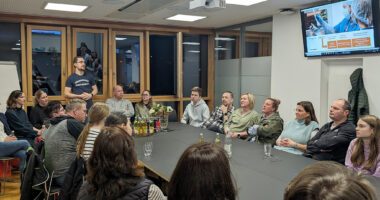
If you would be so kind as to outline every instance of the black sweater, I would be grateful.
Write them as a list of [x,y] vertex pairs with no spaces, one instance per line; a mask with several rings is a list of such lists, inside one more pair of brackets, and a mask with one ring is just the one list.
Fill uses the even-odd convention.
[[44,120],[48,119],[45,113],[44,112],[44,108],[37,104],[37,105],[32,108],[30,112],[29,119],[31,123],[35,128],[40,129],[41,129],[43,124],[44,124]]
[[15,136],[19,139],[33,139],[37,136],[37,132],[33,130],[33,126],[32,125],[29,121],[26,112],[21,108],[7,108],[5,115],[6,115],[7,121],[12,131],[13,129],[15,133]]

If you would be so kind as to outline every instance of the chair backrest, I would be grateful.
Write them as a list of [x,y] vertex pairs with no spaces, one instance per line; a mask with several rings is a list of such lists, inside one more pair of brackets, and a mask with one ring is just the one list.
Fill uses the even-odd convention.
[[11,129],[7,121],[7,119],[5,115],[5,114],[0,112],[0,120],[3,124],[5,133],[7,133],[9,135],[11,133]]

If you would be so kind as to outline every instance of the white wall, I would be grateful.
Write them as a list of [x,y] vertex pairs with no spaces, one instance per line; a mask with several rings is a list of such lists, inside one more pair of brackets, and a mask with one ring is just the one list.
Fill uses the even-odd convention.
[[[271,90],[271,96],[281,100],[280,113],[285,121],[293,119],[294,115],[295,104],[299,101],[304,100],[310,100],[314,105],[317,116],[321,124],[327,122],[327,112],[332,98],[345,94],[345,95],[338,98],[347,98],[349,83],[349,76],[356,67],[362,67],[364,83],[368,94],[371,114],[380,116],[380,96],[379,89],[380,81],[379,77],[380,71],[380,55],[368,55],[313,58],[305,58],[303,55],[303,45],[300,15],[297,13],[289,16],[279,15],[274,15],[273,20],[272,67]],[[331,79],[336,75],[340,75],[339,80]]]

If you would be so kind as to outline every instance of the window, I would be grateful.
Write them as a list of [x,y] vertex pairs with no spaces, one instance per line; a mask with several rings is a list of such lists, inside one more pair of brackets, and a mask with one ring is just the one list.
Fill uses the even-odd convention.
[[217,59],[217,60],[234,59],[238,58],[238,52],[237,45],[239,41],[238,40],[238,36],[230,35],[217,35],[219,36],[215,37],[215,51]]
[[107,84],[107,78],[106,76],[108,67],[106,67],[107,63],[107,30],[88,29],[84,29],[74,28],[74,46],[73,50],[75,51],[74,56],[81,56],[84,58],[86,65],[86,73],[92,74],[95,80],[98,90],[98,95],[104,95],[104,89]]
[[183,38],[183,97],[190,97],[192,87],[197,86],[202,88],[202,96],[206,97],[207,96],[208,66],[208,35],[184,35]]
[[152,95],[176,95],[177,91],[177,40],[176,35],[157,35],[153,34],[149,36],[149,40],[150,46],[149,45],[150,60],[150,90]]
[[27,28],[27,53],[28,57],[27,64],[27,68],[29,76],[28,77],[28,99],[30,100],[36,91],[40,89],[44,90],[49,96],[56,97],[51,99],[62,99],[62,76],[63,68],[66,64],[66,53],[62,53],[66,51],[66,29],[63,27],[58,27],[40,26],[28,25]]
[[129,34],[117,34],[116,32],[115,39],[116,46],[115,53],[116,59],[115,63],[116,69],[116,83],[123,86],[124,92],[127,94],[140,94],[141,88],[141,66],[141,57],[142,51],[141,46],[142,34],[137,34],[139,33],[133,35]]

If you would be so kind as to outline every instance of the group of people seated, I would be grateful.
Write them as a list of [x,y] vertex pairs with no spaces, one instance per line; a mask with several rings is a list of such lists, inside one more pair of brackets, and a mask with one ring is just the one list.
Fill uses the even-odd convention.
[[295,119],[287,122],[284,127],[284,122],[280,116],[278,110],[280,104],[280,100],[272,98],[267,98],[262,106],[261,114],[259,114],[253,109],[255,101],[254,95],[249,93],[242,94],[240,98],[240,108],[234,110],[233,103],[233,94],[229,91],[225,91],[222,96],[222,105],[216,108],[211,117],[203,122],[201,127],[221,133],[228,134],[232,137],[259,143],[271,143],[276,149],[299,155],[303,155],[318,160],[329,160],[344,164],[349,168],[362,173],[375,176],[380,177],[380,122],[379,118],[373,115],[360,116],[356,126],[348,120],[351,109],[350,103],[344,99],[338,99],[333,102],[330,108],[329,115],[331,121],[319,128],[318,122],[312,102],[306,101],[301,101],[297,103],[295,113]]
[[[43,141],[44,145],[46,166],[49,172],[54,172],[54,185],[63,186],[71,165],[79,158],[86,164],[87,173],[82,175],[86,180],[79,191],[78,199],[108,199],[144,197],[150,199],[164,199],[165,197],[160,189],[144,176],[143,166],[137,159],[132,133],[130,118],[134,116],[145,118],[150,116],[149,111],[155,104],[148,89],[142,92],[141,99],[134,107],[130,101],[123,98],[123,87],[117,84],[113,89],[113,96],[104,103],[98,102],[92,105],[87,112],[86,100],[78,99],[71,99],[64,109],[60,101],[49,101],[46,93],[40,90],[35,93],[35,105],[28,116],[24,109],[25,99],[24,92],[17,90],[12,92],[7,100],[6,122],[0,123],[0,156],[13,156],[21,158],[20,171],[25,167],[26,153],[36,142]],[[285,124],[278,111],[280,100],[271,97],[265,100],[260,113],[254,110],[255,96],[247,92],[240,96],[240,108],[233,107],[233,92],[227,91],[222,94],[222,103],[211,114],[207,105],[202,98],[202,89],[194,86],[191,92],[191,101],[186,107],[181,122],[192,126],[204,128],[250,142],[261,143],[271,143],[276,149],[299,155],[303,155],[317,160],[334,161],[346,165],[349,169],[343,168],[339,165],[328,162],[318,163],[307,168],[291,182],[285,192],[284,199],[304,199],[300,196],[312,190],[301,191],[307,177],[317,176],[324,177],[335,175],[339,178],[347,177],[347,181],[355,181],[368,195],[365,199],[372,199],[373,188],[364,180],[353,172],[380,177],[380,119],[372,115],[361,116],[356,126],[348,120],[350,105],[346,99],[337,99],[332,103],[329,114],[331,120],[320,128],[311,101],[301,101],[296,104],[295,119]],[[167,194],[169,199],[236,199],[238,193],[230,169],[228,158],[224,150],[216,145],[208,143],[191,145],[183,154],[179,160],[169,183]],[[191,185],[199,185],[193,190],[187,189]],[[7,131],[5,126],[14,131],[14,135]],[[335,170],[323,170],[324,166]]]

